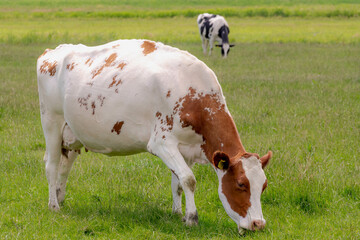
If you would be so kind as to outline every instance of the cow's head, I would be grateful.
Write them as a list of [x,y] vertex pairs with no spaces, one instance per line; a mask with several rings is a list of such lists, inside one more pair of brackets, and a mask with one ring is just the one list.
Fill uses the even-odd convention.
[[230,49],[230,48],[236,46],[233,44],[224,43],[222,44],[216,44],[216,47],[221,47],[221,53],[224,58],[226,58],[229,53]]
[[219,179],[219,196],[226,211],[231,218],[235,221],[241,234],[243,229],[254,230],[259,230],[264,228],[266,222],[263,217],[260,200],[261,195],[267,185],[267,180],[265,175],[263,169],[268,163],[273,153],[270,151],[264,156],[260,158],[257,154],[246,153],[230,159],[228,155],[224,152],[216,151],[213,155],[213,163]]

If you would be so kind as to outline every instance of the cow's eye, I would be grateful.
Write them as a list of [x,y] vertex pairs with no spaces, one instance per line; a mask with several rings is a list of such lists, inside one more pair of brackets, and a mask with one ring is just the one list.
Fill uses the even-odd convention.
[[241,188],[245,188],[245,184],[242,183],[238,183],[238,187]]

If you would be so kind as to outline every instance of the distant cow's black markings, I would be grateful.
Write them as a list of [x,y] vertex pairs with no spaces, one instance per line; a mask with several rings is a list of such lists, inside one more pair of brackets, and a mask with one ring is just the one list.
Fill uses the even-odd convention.
[[[214,18],[218,15],[213,15],[209,17],[205,17],[201,19],[200,18],[199,24],[201,24],[202,23],[200,31],[202,35],[204,35],[206,36],[204,37],[208,39],[210,38],[209,34],[213,32],[212,31],[213,24],[211,24],[210,19],[213,18]],[[204,30],[205,30],[205,34],[204,34]]]
[[222,43],[229,43],[228,35],[230,32],[229,28],[225,25],[224,25],[219,29],[218,36],[222,39]]

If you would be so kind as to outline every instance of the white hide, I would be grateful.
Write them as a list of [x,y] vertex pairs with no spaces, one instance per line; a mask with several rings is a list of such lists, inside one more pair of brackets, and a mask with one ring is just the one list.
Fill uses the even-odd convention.
[[250,199],[251,206],[250,207],[247,214],[246,219],[242,219],[240,222],[240,226],[244,228],[250,224],[254,221],[258,220],[263,222],[263,225],[265,225],[265,220],[263,217],[260,199],[262,194],[263,186],[266,180],[266,177],[261,164],[260,160],[253,156],[249,158],[242,158],[243,168],[244,168],[245,174],[248,179],[250,183],[250,190],[251,194]]
[[[84,145],[88,150],[109,154],[124,155],[147,151],[148,144],[156,124],[159,120],[155,116],[157,112],[162,113],[162,118],[171,115],[175,104],[179,99],[187,94],[190,87],[207,94],[213,90],[222,94],[220,86],[213,72],[203,63],[188,53],[156,42],[156,50],[149,54],[145,55],[142,46],[143,40],[121,40],[92,48],[82,45],[61,45],[38,60],[38,66],[47,59],[52,62],[57,62],[56,72],[53,77],[38,72],[40,102],[46,103],[47,107],[58,113],[60,120],[65,120],[75,135]],[[201,139],[192,131],[184,131],[179,122],[177,114],[174,118],[174,126],[171,134],[179,138],[179,142],[186,144],[190,142],[193,146],[195,139]],[[103,65],[104,61],[114,52],[118,55],[112,66],[104,68],[101,73],[93,78],[93,72]],[[120,135],[110,131],[117,121],[124,121]],[[109,87],[114,78],[123,82],[117,86]],[[162,132],[157,124],[158,137],[153,141],[161,141]],[[66,66],[75,62],[73,70],[69,71]],[[122,63],[126,63],[122,70],[114,67]],[[93,110],[91,106],[93,101],[97,107]],[[170,89],[170,97],[165,97]],[[202,141],[195,143],[201,145]],[[86,104],[81,105],[79,101]],[[168,135],[169,131],[163,134]],[[92,59],[87,63],[87,59]]]

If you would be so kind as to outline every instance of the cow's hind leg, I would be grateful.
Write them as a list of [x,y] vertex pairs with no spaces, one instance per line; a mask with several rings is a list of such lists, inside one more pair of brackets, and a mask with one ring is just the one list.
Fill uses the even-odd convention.
[[186,204],[185,216],[183,219],[189,226],[198,224],[198,216],[195,204],[194,197],[194,193],[196,185],[196,181],[193,173],[189,167],[186,163],[178,148],[176,143],[172,143],[168,138],[166,141],[158,140],[158,142],[152,142],[148,144],[148,150],[162,159],[163,161],[172,172],[178,180],[185,194]]
[[62,149],[62,154],[61,159],[59,164],[59,168],[57,181],[57,185],[56,190],[58,203],[60,204],[64,201],[66,189],[66,185],[69,173],[74,162],[80,151],[81,150],[70,150]]
[[58,168],[61,155],[61,144],[62,140],[61,133],[62,121],[60,117],[46,115],[42,115],[42,124],[44,132],[46,144],[46,151],[44,159],[45,161],[46,174],[48,182],[49,190],[49,208],[56,211],[60,209],[57,199],[56,189],[56,185],[58,173]]

